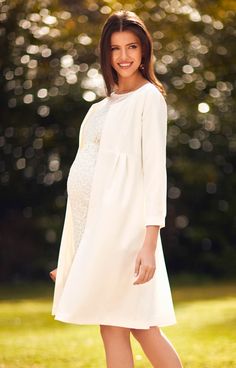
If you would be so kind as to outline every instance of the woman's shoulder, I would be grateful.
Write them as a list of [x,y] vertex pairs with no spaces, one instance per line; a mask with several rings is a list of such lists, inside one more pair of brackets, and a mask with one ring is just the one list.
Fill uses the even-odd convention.
[[147,98],[163,100],[165,101],[165,98],[162,93],[159,89],[154,83],[150,82],[149,82],[146,89],[145,90],[144,94],[146,97]]
[[164,96],[157,86],[152,83],[150,83],[150,84],[145,91],[144,97],[143,100],[143,114],[149,118],[149,117],[151,113],[156,114],[160,114],[163,112],[164,115],[167,114],[167,104],[166,100]]
[[102,100],[95,102],[91,104],[90,108],[91,112],[92,110],[95,111],[96,109],[101,107],[105,105],[107,101],[107,97],[103,97],[105,98],[102,98]]
[[92,116],[94,112],[98,109],[99,109],[100,106],[102,106],[102,103],[105,99],[102,100],[97,102],[92,103],[89,107],[86,114],[86,119],[89,118],[90,118],[91,114]]

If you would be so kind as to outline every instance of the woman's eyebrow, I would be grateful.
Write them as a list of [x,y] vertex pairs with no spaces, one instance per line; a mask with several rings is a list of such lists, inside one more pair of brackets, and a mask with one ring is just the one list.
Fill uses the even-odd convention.
[[[126,46],[133,44],[138,44],[138,42],[132,42],[125,45]],[[113,46],[118,46],[120,45],[112,44],[110,45]]]

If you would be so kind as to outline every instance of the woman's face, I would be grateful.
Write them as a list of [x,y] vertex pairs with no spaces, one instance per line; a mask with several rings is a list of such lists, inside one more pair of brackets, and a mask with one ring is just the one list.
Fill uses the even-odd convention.
[[114,32],[111,36],[111,64],[112,66],[118,74],[119,77],[123,78],[127,78],[131,76],[136,73],[140,73],[139,68],[142,58],[142,51],[141,44],[139,39],[133,32],[129,31],[122,31],[120,32]]

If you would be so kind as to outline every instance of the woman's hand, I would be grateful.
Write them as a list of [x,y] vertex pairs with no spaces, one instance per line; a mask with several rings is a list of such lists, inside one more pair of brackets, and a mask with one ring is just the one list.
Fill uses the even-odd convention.
[[49,274],[52,280],[55,282],[56,280],[57,268],[53,270],[49,273]]
[[135,267],[135,278],[137,275],[137,278],[133,284],[135,284],[133,285],[142,284],[148,282],[154,275],[156,268],[155,255],[155,251],[152,246],[143,246],[139,252],[136,258]]
[[157,242],[158,235],[160,227],[159,225],[146,225],[146,232],[145,239],[143,245],[136,258],[135,267],[135,277],[138,276],[133,285],[141,284],[149,281],[154,275],[156,269],[155,254]]

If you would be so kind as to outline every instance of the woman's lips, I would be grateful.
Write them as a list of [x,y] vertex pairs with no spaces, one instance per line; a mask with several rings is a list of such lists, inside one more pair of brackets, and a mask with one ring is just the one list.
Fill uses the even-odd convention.
[[124,69],[128,69],[132,64],[132,62],[130,63],[120,63],[118,64],[120,68]]

